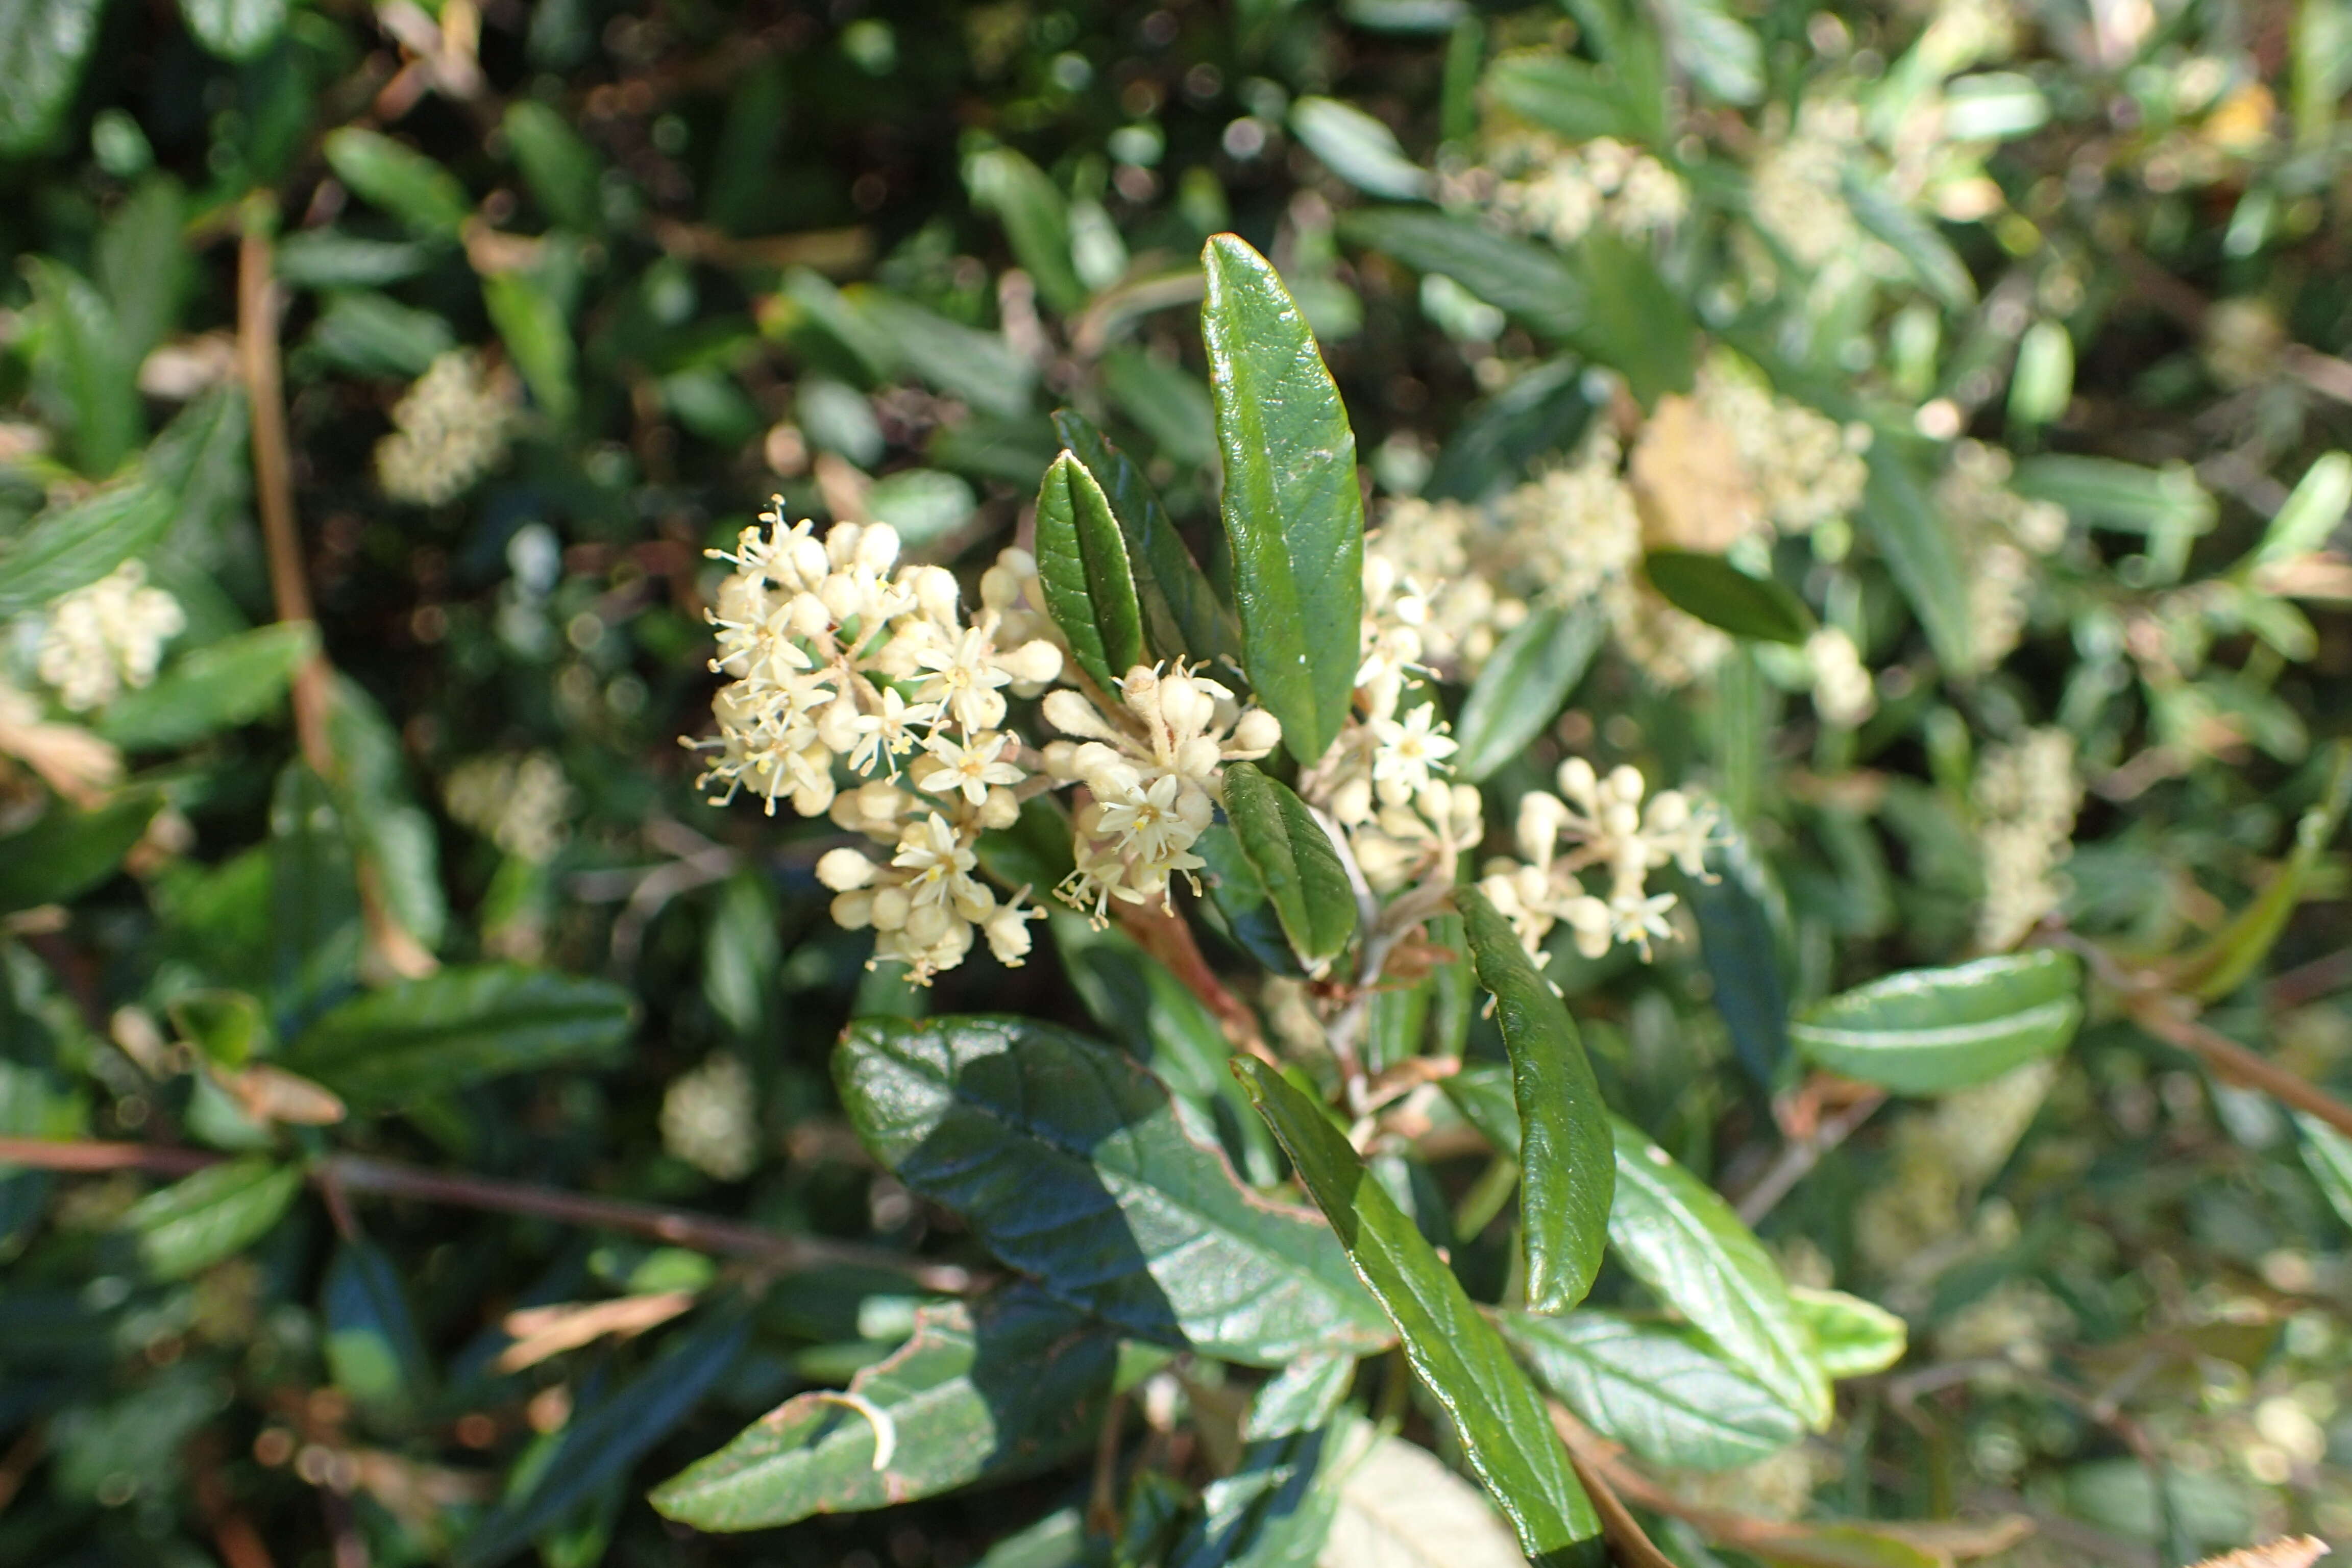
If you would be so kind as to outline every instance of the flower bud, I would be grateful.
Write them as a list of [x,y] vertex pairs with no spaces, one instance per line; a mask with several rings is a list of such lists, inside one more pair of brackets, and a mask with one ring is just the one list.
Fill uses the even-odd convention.
[[1015,681],[1029,686],[1042,686],[1058,678],[1063,671],[1064,662],[1061,649],[1048,640],[1038,638],[1025,643],[999,659],[999,663]]
[[845,892],[869,886],[875,879],[877,868],[869,859],[856,849],[844,847],[830,850],[819,859],[814,870],[821,884],[836,892]]
[[1344,826],[1356,826],[1370,820],[1372,815],[1372,795],[1370,779],[1359,774],[1343,782],[1333,793],[1331,808],[1333,816]]
[[1136,715],[1150,723],[1157,715],[1160,678],[1155,668],[1137,665],[1118,681],[1125,703]]
[[872,923],[878,931],[896,931],[906,926],[911,906],[910,899],[903,888],[888,887],[875,890],[870,907]]
[[1182,742],[1177,751],[1176,770],[1184,778],[1205,782],[1216,776],[1221,759],[1221,752],[1217,742],[1204,736],[1197,736]]
[[829,563],[835,569],[848,567],[856,563],[858,543],[863,532],[862,525],[850,522],[838,522],[828,531],[824,542]]
[[1622,765],[1611,771],[1607,783],[1608,791],[1616,800],[1628,805],[1638,805],[1642,800],[1645,786],[1643,779],[1639,770],[1630,765]]
[[[790,634],[813,637],[823,636],[829,631],[835,623],[834,612],[816,593],[803,592],[795,595],[785,610],[785,623]],[[820,585],[833,579],[820,579]]]
[[904,929],[909,940],[926,947],[935,944],[947,935],[950,921],[955,918],[948,908],[939,903],[926,903],[910,908],[904,924]]
[[781,563],[789,568],[788,585],[803,589],[813,589],[829,574],[830,563],[824,545],[813,537],[804,535],[793,540]]
[[1196,736],[1208,724],[1213,710],[1213,700],[1188,678],[1181,675],[1172,675],[1159,682],[1159,708],[1160,716],[1171,732],[1178,737]]
[[866,527],[857,540],[855,559],[857,563],[877,573],[887,572],[896,562],[900,547],[900,541],[897,529],[887,523],[875,523]]
[[864,889],[840,893],[831,902],[830,910],[833,921],[845,930],[854,931],[865,929],[873,923],[873,911],[876,895]]
[[1018,600],[1021,591],[1021,579],[999,563],[990,567],[983,573],[980,581],[981,600],[984,607],[1000,611],[1009,608]]
[[1281,742],[1282,729],[1278,720],[1264,709],[1251,709],[1241,715],[1234,728],[1232,750],[1244,756],[1255,756],[1268,753]]
[[1047,743],[1043,749],[1044,772],[1057,784],[1068,784],[1076,779],[1077,743],[1068,740],[1055,740]]
[[854,749],[857,740],[856,721],[859,715],[856,702],[845,694],[827,704],[819,712],[816,721],[816,731],[820,742],[832,752],[845,753]]
[[909,569],[906,575],[906,585],[910,588],[924,616],[951,627],[957,623],[960,589],[953,574],[940,566],[926,565]]
[[1591,764],[1582,757],[1570,757],[1559,765],[1556,773],[1560,794],[1588,815],[1597,809],[1598,781]]
[[983,829],[995,830],[1012,826],[1019,816],[1020,807],[1018,798],[1011,789],[998,786],[991,788],[978,813],[980,825]]

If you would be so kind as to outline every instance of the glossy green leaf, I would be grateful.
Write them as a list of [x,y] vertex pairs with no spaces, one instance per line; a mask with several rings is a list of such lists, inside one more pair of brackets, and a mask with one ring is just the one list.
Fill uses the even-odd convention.
[[1329,1423],[1339,1411],[1353,1383],[1358,1358],[1343,1352],[1308,1355],[1281,1369],[1256,1391],[1241,1433],[1245,1440],[1255,1442],[1313,1430]]
[[1495,1017],[1510,1058],[1520,1134],[1517,1157],[1521,1169],[1521,1239],[1526,1263],[1526,1300],[1530,1311],[1565,1313],[1587,1295],[1601,1264],[1615,1184],[1613,1139],[1605,1105],[1567,1007],[1525,951],[1509,922],[1476,887],[1455,893],[1478,981],[1496,999]]
[[1100,364],[1104,389],[1118,408],[1157,445],[1162,455],[1182,463],[1204,467],[1217,459],[1213,402],[1206,385],[1176,361],[1123,344],[1106,353]]
[[1570,340],[1583,330],[1589,319],[1584,281],[1557,250],[1532,241],[1499,235],[1467,219],[1416,208],[1377,208],[1349,214],[1339,231],[1353,241],[1385,252],[1413,269],[1448,276],[1480,299],[1515,317],[1533,330],[1554,339]]
[[2290,560],[2323,547],[2352,508],[2352,453],[2333,451],[2315,459],[2275,513],[2250,561],[2257,568]]
[[234,62],[250,61],[266,50],[284,33],[288,13],[287,0],[180,0],[180,12],[191,34],[205,50],[218,58]]
[[854,308],[891,341],[900,357],[927,382],[983,413],[1013,418],[1029,412],[1036,379],[1036,366],[1013,349],[1003,334],[964,326],[911,301],[877,289],[853,290],[848,297]]
[[1074,454],[1097,479],[1126,538],[1129,560],[1144,617],[1147,642],[1154,658],[1219,661],[1240,667],[1242,645],[1239,626],[1190,552],[1139,466],[1082,416],[1064,408],[1053,416],[1053,428],[1065,448]]
[[996,215],[1018,260],[1030,276],[1045,303],[1056,311],[1073,312],[1084,305],[1090,292],[1078,276],[1072,256],[1069,205],[1061,189],[1030,160],[1010,148],[996,147],[979,153],[966,163],[966,182],[975,205]]
[[509,104],[499,127],[534,198],[557,226],[583,234],[595,232],[602,225],[601,163],[596,154],[557,109],[533,99],[517,99]]
[[1843,1076],[1906,1094],[1936,1094],[1987,1082],[2024,1063],[2054,1054],[2069,1043],[2082,1016],[2080,963],[2071,953],[2047,949],[1989,958],[1955,967],[1894,973],[1804,1009],[1790,1025],[1790,1041],[1806,1058]]
[[118,1226],[134,1239],[140,1259],[149,1273],[161,1279],[178,1279],[195,1274],[254,1244],[278,1222],[302,1186],[300,1170],[257,1158],[225,1163],[204,1169],[141,1200],[123,1214]]
[[1823,1370],[1833,1380],[1869,1375],[1886,1370],[1900,1361],[1907,1350],[1907,1326],[1903,1319],[1867,1300],[1839,1290],[1792,1286],[1790,1293],[1800,1318],[1812,1336]]
[[1241,1185],[1223,1155],[1186,1133],[1162,1085],[1131,1058],[1049,1026],[1005,1017],[961,1016],[919,1023],[869,1018],[854,1023],[835,1055],[835,1074],[848,1117],[866,1145],[912,1190],[961,1214],[983,1246],[1050,1291],[1139,1338],[1234,1361],[1277,1366],[1313,1348],[1380,1349],[1390,1337],[1377,1307],[1357,1286],[1333,1234],[1310,1213],[1274,1205]]
[[413,1408],[430,1386],[432,1370],[396,1262],[385,1250],[366,1240],[346,1240],[338,1247],[321,1286],[320,1310],[324,1327],[323,1352],[335,1385],[362,1406],[382,1409]]
[[1290,943],[1262,877],[1243,850],[1238,836],[1228,824],[1214,824],[1199,837],[1193,848],[1202,858],[1211,906],[1224,934],[1268,972],[1296,979],[1306,973]]
[[1832,1411],[1828,1380],[1776,1263],[1724,1200],[1629,1123],[1616,1121],[1617,1187],[1609,1227],[1610,1240],[1624,1267],[1708,1339],[1712,1346],[1815,1428],[1825,1426]]
[[147,552],[163,538],[173,520],[173,497],[153,484],[130,480],[39,514],[19,536],[0,545],[0,620],[38,608],[58,596],[103,577],[124,561]]
[[526,271],[490,274],[481,279],[482,298],[490,319],[534,399],[548,417],[560,425],[570,423],[578,403],[573,340],[562,307],[544,280]]
[[2169,965],[2171,985],[2210,1003],[2231,994],[2256,973],[2284,930],[2304,895],[2305,887],[2352,804],[2352,742],[2336,742],[2321,797],[2298,819],[2294,847],[2261,890],[2218,932]]
[[2298,1112],[2294,1118],[2302,1138],[2298,1145],[2302,1159],[2332,1209],[2347,1228],[2352,1228],[2352,1138],[2310,1114]]
[[632,1030],[634,1007],[628,993],[610,983],[501,965],[449,968],[348,1001],[320,1017],[281,1057],[282,1067],[328,1086],[355,1110],[390,1110],[500,1076],[570,1062],[609,1060],[624,1047]]
[[328,163],[343,184],[362,199],[395,217],[420,235],[454,238],[472,210],[463,186],[435,160],[378,132],[346,125],[328,133],[321,147]]
[[89,281],[70,268],[48,258],[32,257],[21,264],[32,291],[33,315],[40,329],[34,342],[34,359],[42,382],[53,394],[52,405],[64,426],[74,465],[83,475],[100,479],[114,475],[144,437],[143,411],[136,383],[139,359],[110,304]]
[[1546,1390],[1566,1402],[1593,1429],[1654,1463],[1689,1469],[1721,1470],[1760,1462],[1804,1437],[1805,1423],[1786,1404],[1684,1331],[1637,1322],[1614,1313],[1587,1309],[1562,1319],[1505,1312],[1497,1318],[1504,1333]]
[[238,634],[209,645],[173,662],[152,686],[125,692],[106,709],[98,728],[103,737],[128,751],[173,749],[263,717],[279,708],[295,674],[318,650],[317,630],[310,623],[281,623]]
[[1311,331],[1269,262],[1236,237],[1213,238],[1202,255],[1207,284],[1202,317],[1223,467],[1223,517],[1231,552],[1246,668],[1255,697],[1283,725],[1285,745],[1304,766],[1319,760],[1346,721],[1360,662],[1363,516],[1352,429]]
[[1234,1472],[1211,1482],[1202,1492],[1201,1514],[1165,1558],[1170,1568],[1312,1568],[1329,1535],[1339,1501],[1338,1480],[1374,1439],[1369,1423],[1350,1415],[1329,1424],[1250,1442]]
[[1969,583],[1949,523],[1933,507],[1919,476],[1884,435],[1871,447],[1861,520],[1896,583],[1908,601],[1939,660],[1953,672],[1972,673],[1976,668],[1972,641]]
[[71,103],[96,37],[103,0],[0,0],[0,82],[7,85],[0,96],[0,156],[16,157],[40,151],[53,137]]
[[1250,763],[1231,763],[1224,772],[1225,810],[1239,847],[1254,869],[1295,952],[1307,969],[1318,972],[1344,949],[1356,928],[1359,913],[1353,888],[1326,833],[1297,794]]
[[112,878],[164,804],[161,794],[145,788],[120,792],[99,806],[85,811],[59,800],[29,826],[0,838],[0,913],[72,900]]
[[1779,582],[1750,576],[1721,555],[1675,550],[1653,550],[1644,558],[1644,572],[1652,586],[1667,601],[1695,617],[1738,637],[1786,644],[1802,644],[1813,629],[1812,617],[1801,600]]
[[1790,1052],[1788,994],[1774,918],[1778,896],[1764,868],[1742,837],[1722,847],[1716,856],[1719,870],[1708,878],[1683,878],[1680,894],[1698,924],[1701,956],[1713,985],[1712,1005],[1724,1022],[1738,1062],[1758,1091],[1768,1096],[1777,1089]]
[[1340,179],[1374,198],[1409,201],[1427,196],[1434,186],[1433,177],[1405,155],[1393,132],[1383,121],[1354,105],[1331,98],[1307,95],[1294,101],[1289,115],[1292,132]]
[[1528,1556],[1540,1568],[1586,1560],[1580,1547],[1598,1537],[1599,1521],[1549,1425],[1540,1398],[1493,1326],[1470,1300],[1462,1285],[1319,1108],[1255,1058],[1240,1057],[1234,1063],[1308,1190],[1338,1232],[1355,1270],[1392,1320],[1415,1373],[1447,1412],[1466,1459],[1512,1524]]
[[877,1468],[885,1433],[867,1416],[824,1394],[801,1394],[761,1419],[723,1447],[660,1485],[650,1500],[664,1516],[707,1531],[737,1531],[789,1524],[814,1515],[874,1510],[973,1484],[1034,1473],[1093,1441],[1114,1385],[1118,1341],[1113,1329],[1024,1284],[974,1301],[926,1307],[918,1311],[914,1334],[894,1355],[857,1373],[848,1391],[883,1415],[888,1428],[887,1462]]
[[1139,600],[1125,539],[1100,484],[1077,457],[1065,451],[1048,469],[1037,498],[1034,550],[1047,608],[1067,639],[1078,665],[1106,692],[1114,692],[1129,669],[1149,661]]
[[736,1363],[747,1342],[747,1322],[737,1311],[719,1311],[669,1342],[652,1363],[601,1401],[574,1412],[530,1484],[490,1510],[458,1545],[451,1560],[461,1568],[485,1568],[518,1553],[540,1533],[584,1501],[620,1485],[625,1473],[666,1437]]
[[1482,782],[1517,755],[1557,718],[1596,652],[1607,627],[1597,605],[1587,603],[1566,606],[1549,605],[1536,609],[1510,632],[1478,672],[1454,731],[1457,749],[1451,760],[1456,777],[1471,783]]

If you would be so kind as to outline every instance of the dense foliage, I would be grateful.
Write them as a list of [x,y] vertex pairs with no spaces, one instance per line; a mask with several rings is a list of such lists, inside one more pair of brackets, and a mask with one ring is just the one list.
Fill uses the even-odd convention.
[[522,0],[0,0],[0,1563],[1331,1564],[2171,1564],[2302,1533],[2352,1542],[2352,934],[2341,826],[2352,792],[2352,116],[2347,0],[1960,0],[1875,8],[1696,0],[656,7]]

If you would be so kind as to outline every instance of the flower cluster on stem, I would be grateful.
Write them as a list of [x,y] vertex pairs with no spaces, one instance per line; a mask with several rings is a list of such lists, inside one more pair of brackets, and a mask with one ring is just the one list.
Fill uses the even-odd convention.
[[[1637,768],[1620,765],[1603,778],[1582,758],[1570,757],[1558,770],[1559,795],[1533,791],[1519,802],[1514,833],[1520,859],[1500,858],[1488,864],[1479,887],[1509,920],[1531,954],[1558,922],[1570,926],[1579,951],[1588,958],[1600,958],[1617,943],[1631,943],[1648,960],[1653,939],[1672,936],[1666,917],[1677,900],[1672,892],[1651,893],[1645,882],[1649,872],[1673,862],[1687,876],[1706,878],[1705,855],[1717,838],[1716,808],[1673,789],[1650,796],[1644,805],[1645,782]],[[1588,889],[1582,873],[1597,868],[1605,874],[1606,896]]]

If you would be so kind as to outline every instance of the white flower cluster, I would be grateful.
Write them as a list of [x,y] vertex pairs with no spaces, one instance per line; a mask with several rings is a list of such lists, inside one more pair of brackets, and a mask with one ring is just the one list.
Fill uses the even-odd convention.
[[445,801],[453,818],[493,840],[503,852],[535,865],[551,860],[566,838],[577,799],[558,759],[547,752],[536,752],[521,756],[488,756],[470,759],[453,769],[445,787]]
[[2071,840],[2083,791],[2074,769],[2075,743],[2067,731],[2053,727],[2032,730],[2015,744],[1989,748],[1979,766],[1972,791],[1979,819],[1986,892],[1978,924],[1977,944],[1986,952],[2003,952],[2023,939],[2059,902],[2064,891],[2057,871],[2071,851]]
[[1485,205],[1519,232],[1541,236],[1562,247],[1573,246],[1597,225],[1629,238],[1645,237],[1670,228],[1688,211],[1688,193],[1680,179],[1662,163],[1637,148],[1605,136],[1572,145],[1543,133],[1519,133],[1497,138],[1488,145],[1486,163],[1496,179]]
[[754,1085],[746,1066],[735,1056],[721,1052],[672,1081],[666,1090],[658,1121],[666,1152],[719,1181],[738,1181],[750,1174],[758,1163],[759,1146]]
[[1869,475],[1864,455],[1873,439],[1870,426],[1859,422],[1843,425],[1800,402],[1775,395],[1760,377],[1717,356],[1700,367],[1692,395],[1699,414],[1729,437],[1741,471],[1765,521],[1782,535],[1806,534],[1822,522],[1850,515],[1860,502]]
[[1775,237],[1802,267],[1827,271],[1848,270],[1877,245],[1854,219],[1843,194],[1842,175],[1863,157],[1863,123],[1860,107],[1847,100],[1811,97],[1804,104],[1790,132],[1771,142],[1750,171],[1749,206],[1758,225]]
[[[1716,808],[1675,790],[1662,791],[1643,803],[1645,782],[1638,769],[1622,765],[1601,778],[1583,758],[1570,757],[1558,770],[1559,795],[1535,791],[1519,801],[1515,837],[1522,859],[1497,858],[1487,865],[1479,887],[1510,921],[1530,953],[1536,953],[1555,923],[1567,922],[1580,953],[1597,959],[1619,942],[1633,944],[1647,960],[1652,939],[1672,936],[1666,916],[1677,900],[1673,893],[1650,893],[1647,873],[1673,862],[1687,876],[1706,878],[1706,855],[1717,839]],[[1588,891],[1580,873],[1592,867],[1606,871],[1607,896]]]
[[143,564],[132,560],[97,582],[57,598],[45,611],[35,664],[39,679],[56,689],[65,708],[81,712],[105,705],[124,687],[143,688],[151,683],[161,663],[163,645],[185,626],[184,613],[174,595],[146,584]]
[[504,458],[512,430],[519,388],[510,374],[491,370],[471,351],[460,349],[440,353],[393,408],[394,433],[381,439],[374,452],[378,480],[387,498],[425,507],[444,504],[465,493]]
[[1964,554],[1969,604],[1972,654],[1979,669],[1991,668],[2016,647],[2024,628],[2037,560],[2056,551],[2065,541],[2068,523],[2064,509],[2053,502],[2026,500],[2007,487],[2013,468],[2008,452],[1974,441],[1958,442],[1934,494],[1938,510],[1947,518]]

